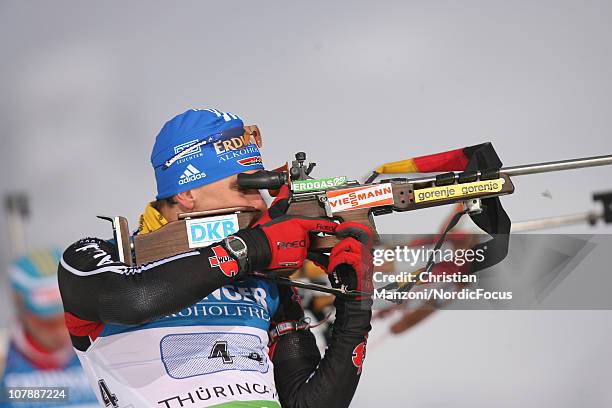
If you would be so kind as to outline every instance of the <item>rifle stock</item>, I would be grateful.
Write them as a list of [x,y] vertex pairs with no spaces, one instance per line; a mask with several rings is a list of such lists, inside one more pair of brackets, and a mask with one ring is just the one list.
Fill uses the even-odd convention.
[[190,244],[188,235],[189,233],[188,220],[233,214],[237,216],[238,222],[240,229],[249,228],[260,217],[261,212],[251,207],[235,207],[233,208],[221,209],[191,213],[187,213],[179,215],[179,220],[168,224],[157,230],[143,235],[135,235],[133,238],[133,245],[136,264],[144,264],[175,255],[186,252],[197,247]]

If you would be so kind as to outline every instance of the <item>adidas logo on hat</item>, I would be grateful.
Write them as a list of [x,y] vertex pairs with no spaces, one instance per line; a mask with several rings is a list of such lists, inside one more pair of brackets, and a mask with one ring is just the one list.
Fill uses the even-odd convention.
[[191,164],[189,164],[183,173],[180,177],[178,184],[181,185],[206,177],[205,173],[201,171]]

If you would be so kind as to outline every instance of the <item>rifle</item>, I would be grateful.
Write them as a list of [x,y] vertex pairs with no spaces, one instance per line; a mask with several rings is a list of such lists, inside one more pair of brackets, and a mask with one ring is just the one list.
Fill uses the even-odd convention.
[[[387,168],[392,168],[388,173],[403,172],[396,162],[381,166],[363,183],[349,180],[345,177],[314,179],[310,175],[316,163],[306,163],[306,153],[297,152],[290,168],[287,164],[273,171],[261,170],[251,174],[242,173],[237,176],[238,185],[245,189],[261,189],[276,190],[287,183],[293,192],[287,214],[311,217],[325,217],[340,221],[353,221],[368,226],[378,243],[378,236],[373,217],[396,212],[412,211],[449,204],[463,203],[465,210],[452,220],[441,238],[455,225],[463,214],[474,216],[485,212],[483,201],[513,193],[515,189],[511,177],[532,174],[608,165],[612,165],[612,155],[567,160],[502,168],[501,166],[465,171],[452,171],[420,178],[394,178],[373,182]],[[127,220],[123,217],[98,217],[112,222],[120,260],[129,265],[147,263],[217,242],[239,229],[251,227],[261,214],[253,208],[245,207],[236,207],[178,215],[180,219],[146,235],[136,235],[130,240]],[[256,273],[254,277],[314,290],[340,295],[364,295],[342,289],[335,289],[306,282],[290,281],[287,271],[270,274]],[[336,236],[317,236],[312,240],[310,250],[328,253],[338,241]],[[490,143],[466,148],[485,147],[494,152]],[[492,162],[501,164],[498,158]],[[422,156],[430,158],[438,155]]]

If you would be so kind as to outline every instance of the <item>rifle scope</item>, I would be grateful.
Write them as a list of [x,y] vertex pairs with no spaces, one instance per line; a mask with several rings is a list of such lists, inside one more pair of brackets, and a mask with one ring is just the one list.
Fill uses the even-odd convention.
[[287,174],[284,172],[278,172],[263,170],[261,170],[251,174],[242,173],[238,174],[237,179],[238,186],[243,189],[267,189],[274,190],[278,189],[283,185],[287,183]]

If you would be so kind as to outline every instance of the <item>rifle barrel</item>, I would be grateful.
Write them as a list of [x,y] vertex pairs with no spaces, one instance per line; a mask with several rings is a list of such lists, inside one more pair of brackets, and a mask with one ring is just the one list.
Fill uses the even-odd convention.
[[[534,174],[567,170],[601,166],[612,165],[612,155],[599,156],[575,159],[557,161],[515,166],[500,169],[500,173],[504,173],[510,176],[514,176]],[[407,182],[414,183],[430,183],[436,181],[435,175],[420,178],[410,179]],[[461,172],[455,172],[456,179]],[[479,176],[481,172],[477,172]]]
[[514,176],[534,174],[549,172],[559,171],[583,168],[610,165],[612,164],[612,155],[606,155],[604,156],[600,156],[566,160],[540,163],[518,166],[509,167],[501,169],[500,171],[510,176]]

